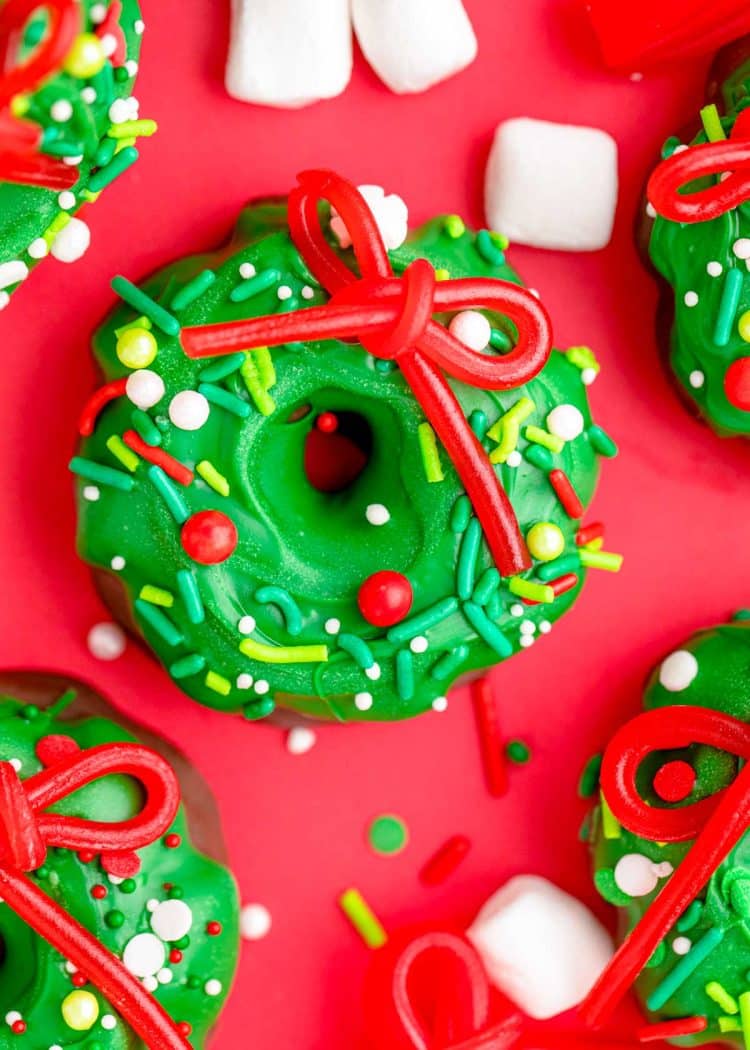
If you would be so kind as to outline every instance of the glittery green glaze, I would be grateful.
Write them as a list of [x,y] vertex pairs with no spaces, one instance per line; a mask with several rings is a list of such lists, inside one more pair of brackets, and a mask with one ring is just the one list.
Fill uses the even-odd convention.
[[[680,224],[657,216],[653,222],[649,250],[652,263],[674,291],[674,319],[671,331],[669,360],[681,387],[707,421],[717,432],[728,435],[750,435],[750,413],[731,403],[725,392],[724,375],[733,361],[750,356],[750,326],[744,327],[745,338],[740,334],[739,320],[750,308],[750,282],[745,259],[736,255],[733,248],[737,241],[750,237],[750,202],[713,220],[700,223]],[[722,111],[721,122],[726,134],[730,134],[738,115],[750,102],[750,62],[749,58],[724,84],[718,107]],[[733,270],[743,276],[736,308],[727,312],[727,335],[717,337],[717,320],[720,316],[728,275]],[[679,142],[671,138],[665,145],[662,156],[670,156]],[[690,145],[708,142],[705,130],[700,130]]]
[[[39,250],[29,254],[28,248],[43,237],[47,242],[47,251],[68,219],[98,195],[88,189],[91,176],[98,169],[97,150],[108,143],[121,148],[129,146],[131,140],[110,139],[108,133],[113,126],[110,109],[114,101],[131,97],[140,52],[142,27],[138,0],[122,0],[120,23],[127,46],[127,62],[136,64],[114,68],[110,58],[94,77],[82,79],[62,70],[47,80],[31,95],[16,97],[14,109],[24,120],[43,127],[42,152],[59,157],[81,158],[78,164],[80,178],[70,191],[76,196],[72,207],[63,209],[59,203],[60,193],[35,186],[0,182],[0,264],[20,260],[30,269],[38,262]],[[92,10],[110,6],[97,0],[81,0],[82,21],[81,32],[94,33],[98,24],[91,17]],[[73,108],[72,118],[63,122],[54,121],[50,109],[58,101],[68,102]],[[29,50],[36,31],[43,22],[43,14],[28,24],[25,49]],[[0,307],[3,299],[2,290],[9,293],[19,286],[0,283]],[[97,96],[92,102],[85,99],[92,90]]]
[[[181,547],[179,525],[141,463],[126,480],[129,492],[102,484],[96,502],[83,496],[89,482],[79,481],[79,549],[86,562],[120,579],[139,630],[184,691],[207,705],[257,718],[269,713],[274,703],[321,719],[398,720],[428,710],[458,676],[493,665],[520,648],[570,607],[583,581],[551,603],[523,606],[496,574],[463,490],[444,449],[438,448],[444,481],[427,482],[417,431],[425,418],[398,369],[385,369],[360,347],[332,340],[272,350],[273,375],[265,355],[251,357],[264,379],[246,385],[247,367],[210,382],[239,400],[231,403],[246,419],[214,402],[203,427],[190,433],[169,423],[168,406],[177,392],[198,389],[224,359],[190,361],[176,340],[154,327],[159,352],[150,367],[161,375],[167,392],[150,413],[164,450],[191,469],[207,460],[227,481],[229,495],[213,490],[199,471],[190,486],[175,485],[189,512],[222,510],[237,526],[240,545],[224,564],[206,567],[193,563]],[[452,384],[466,415],[482,432],[525,395],[534,401],[533,413],[521,423],[517,455],[496,468],[525,533],[537,521],[558,524],[576,572],[575,522],[564,512],[546,475],[554,467],[566,472],[585,506],[591,498],[598,470],[581,367],[590,382],[598,367],[589,350],[570,351],[578,366],[556,351],[541,375],[521,389],[498,394]],[[182,260],[149,280],[143,288],[185,326],[225,321],[326,302],[326,296],[310,277],[288,235],[285,204],[267,201],[244,210],[232,243],[221,253]],[[370,431],[373,446],[366,468],[350,486],[338,493],[320,493],[308,482],[303,465],[305,440],[323,411],[355,413]],[[419,255],[454,276],[485,275],[518,281],[494,239],[466,231],[457,236],[454,222],[437,218],[390,256],[398,273]],[[386,568],[406,575],[415,597],[407,622],[386,632],[367,623],[357,607],[357,591],[368,576]],[[133,404],[123,396],[107,406],[79,453],[85,460],[127,472],[106,443],[132,427]],[[545,427],[549,410],[566,402],[582,413],[584,432],[554,453],[525,438],[525,426]],[[133,310],[121,306],[95,336],[95,354],[107,381],[129,374],[116,356],[116,330],[137,319]],[[297,662],[293,651],[270,663],[241,653],[243,637],[266,646],[316,646],[314,662]],[[161,626],[167,616],[167,638],[143,617],[149,606],[136,602],[144,585],[157,585],[175,597],[169,607],[157,609]],[[191,623],[178,583],[179,571],[192,572],[205,613],[204,623]],[[216,278],[192,304],[180,309],[180,290],[208,267]],[[391,517],[384,525],[369,524],[366,508],[382,503]],[[269,586],[283,587],[291,618],[261,589]],[[232,292],[249,288],[256,293],[243,301],[232,301]],[[243,616],[251,619],[248,636],[238,630]],[[425,627],[414,619],[438,608]],[[112,572],[112,558],[125,558],[125,568]],[[490,454],[499,444],[487,435],[483,444]],[[526,576],[538,585],[540,562]],[[479,624],[491,642],[481,639],[472,623]],[[503,319],[493,318],[501,342]],[[258,275],[244,282],[239,269]]]
[[[175,1021],[192,1024],[191,1046],[200,1050],[217,1019],[233,978],[238,951],[238,904],[235,884],[227,868],[201,854],[191,845],[185,812],[182,807],[169,831],[181,835],[181,844],[170,849],[162,839],[138,852],[142,865],[135,879],[112,883],[96,859],[85,865],[74,851],[51,849],[42,868],[30,875],[34,882],[118,956],[136,934],[151,933],[149,903],[179,896],[192,911],[192,925],[182,948],[182,962],[169,962],[169,948],[182,945],[164,944],[167,957],[163,979],[153,994]],[[22,1038],[13,1033],[8,1023],[0,1022],[0,1048],[17,1050],[21,1043],[30,1050],[46,1050],[54,1045],[109,1050],[145,1050],[145,1045],[90,983],[84,989],[98,998],[99,1018],[92,1029],[77,1032],[67,1026],[60,1009],[63,1001],[74,989],[64,958],[5,905],[0,903],[0,1019],[12,1012],[20,1013],[28,1028]],[[136,740],[129,732],[103,716],[65,722],[4,696],[0,696],[0,758],[19,761],[22,781],[43,768],[34,751],[39,740],[55,733],[71,737],[84,749],[111,742]],[[55,811],[92,820],[117,821],[130,819],[142,806],[140,792],[129,778],[116,776],[95,781],[54,807]],[[218,979],[223,987],[217,996],[207,994],[203,988],[209,979]],[[207,921],[221,921],[222,934],[213,937],[205,933]],[[102,884],[108,891],[103,901],[92,898],[91,889]],[[170,892],[164,890],[165,882],[174,885]],[[116,923],[110,917],[119,911]]]
[[[697,1045],[719,1041],[731,1046],[745,1047],[742,1031],[726,1029],[739,1019],[706,994],[706,985],[716,981],[735,1000],[750,989],[750,916],[746,895],[750,884],[750,833],[746,833],[712,877],[708,885],[661,944],[649,967],[643,971],[636,988],[643,1005],[684,957],[672,948],[677,937],[688,938],[691,949],[714,928],[724,933],[720,943],[657,1011],[650,1013],[653,1020],[706,1015],[710,1025],[700,1036],[677,1040],[678,1045]],[[660,682],[658,669],[651,675],[644,693],[644,708],[651,709],[674,705],[693,705],[717,709],[746,721],[750,720],[750,621],[738,619],[733,623],[694,634],[680,649],[691,653],[697,661],[697,674],[682,690],[669,692]],[[669,862],[676,869],[692,843],[660,845],[635,836],[622,827],[616,837],[604,836],[601,807],[595,808],[590,834],[597,888],[604,898],[618,907],[621,938],[627,934],[646,911],[666,881],[661,877],[653,893],[639,897],[630,896],[617,886],[614,870],[621,857],[638,853],[657,863]],[[685,760],[692,765],[697,775],[693,792],[685,799],[688,805],[730,784],[738,772],[736,758],[703,745],[694,745],[684,750],[669,752],[669,758]],[[654,774],[666,759],[662,751],[644,764],[644,799],[662,805],[649,787]]]

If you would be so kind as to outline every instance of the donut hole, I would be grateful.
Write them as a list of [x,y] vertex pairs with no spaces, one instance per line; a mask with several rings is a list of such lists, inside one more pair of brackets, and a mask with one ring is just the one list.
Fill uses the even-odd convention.
[[371,456],[373,447],[373,434],[369,422],[359,413],[348,411],[340,411],[335,414],[338,424],[334,431],[324,431],[313,425],[306,438],[304,449],[304,472],[309,483],[316,491],[329,494],[340,493],[354,484],[366,468]]

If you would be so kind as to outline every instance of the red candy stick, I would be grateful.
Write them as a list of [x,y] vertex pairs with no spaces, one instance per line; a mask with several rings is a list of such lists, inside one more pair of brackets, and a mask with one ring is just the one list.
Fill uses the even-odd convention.
[[750,825],[750,764],[746,764],[730,786],[705,799],[672,810],[646,804],[638,792],[636,777],[642,762],[655,751],[679,749],[699,742],[746,759],[750,758],[750,726],[720,711],[700,707],[676,706],[649,711],[633,719],[614,736],[603,758],[601,777],[602,792],[615,817],[628,831],[652,841],[680,842],[695,839],[692,848],[633,931],[627,937],[581,1007],[581,1015],[587,1024],[596,1028],[606,1020],[628,990],[661,941],[711,878],[712,874]]
[[[211,357],[260,346],[329,339],[358,339],[367,351],[379,359],[396,361],[419,404],[446,449],[476,511],[495,562],[503,576],[518,574],[530,567],[530,559],[511,504],[442,373],[473,386],[496,390],[516,388],[534,377],[546,363],[551,347],[550,319],[537,299],[524,289],[504,281],[482,278],[436,281],[434,271],[426,260],[416,259],[400,278],[395,276],[375,220],[364,198],[352,184],[328,171],[311,171],[299,175],[300,186],[290,194],[288,210],[291,236],[309,269],[333,297],[327,305],[235,322],[183,329],[181,337],[184,349],[191,358]],[[510,318],[519,332],[516,349],[501,357],[491,357],[469,349],[432,318],[435,313],[482,307],[495,310]],[[327,243],[321,227],[317,207],[323,199],[338,211],[351,237],[361,277],[351,270]]]
[[455,835],[448,839],[429,859],[420,871],[419,876],[422,883],[429,886],[439,885],[448,879],[467,856],[471,848],[471,841],[465,835]]
[[485,676],[474,681],[470,687],[487,787],[493,797],[502,797],[507,792],[508,784],[507,769],[497,707],[489,679]]
[[[151,1050],[184,1050],[189,1046],[169,1016],[115,955],[25,876],[43,863],[49,846],[118,857],[159,840],[174,819],[179,803],[179,787],[172,769],[159,754],[137,744],[119,743],[104,745],[80,752],[73,751],[54,765],[22,782],[10,762],[0,762],[0,896],[24,921],[75,966],[95,986]],[[139,782],[146,798],[138,815],[121,822],[100,822],[48,812],[50,807],[97,779],[115,774],[130,776]]]
[[133,430],[127,430],[123,435],[123,442],[137,454],[147,461],[161,468],[169,476],[180,484],[186,486],[192,483],[194,476],[191,470],[162,449],[149,445]]
[[[674,154],[660,163],[651,176],[647,191],[648,199],[658,214],[669,220],[682,223],[694,223],[712,220],[750,200],[750,111],[744,110],[735,122],[731,136],[728,140],[699,144]],[[717,180],[713,186],[691,192],[680,192],[689,182],[714,175]]]
[[126,391],[127,378],[122,378],[110,382],[101,387],[93,393],[86,403],[79,420],[79,435],[84,436],[90,436],[93,432],[99,414],[110,401],[125,395]]

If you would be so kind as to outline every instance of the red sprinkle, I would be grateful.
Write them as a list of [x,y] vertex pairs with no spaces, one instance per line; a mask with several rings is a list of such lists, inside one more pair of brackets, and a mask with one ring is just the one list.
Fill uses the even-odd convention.
[[548,474],[550,482],[560,502],[568,515],[575,519],[580,518],[584,512],[584,508],[567,475],[561,469],[555,469]]
[[236,527],[229,517],[218,511],[201,511],[191,516],[183,525],[181,531],[182,546],[191,559],[201,564],[208,565],[219,564],[231,556],[238,544],[238,535]]
[[169,959],[172,964],[178,964],[182,961],[183,957],[183,952],[178,949],[174,948],[170,950]]
[[432,856],[421,869],[419,876],[422,883],[429,886],[439,885],[448,879],[466,857],[471,848],[471,841],[465,835],[455,835],[448,839]]
[[93,432],[98,415],[109,402],[121,396],[125,395],[127,379],[123,378],[111,382],[98,389],[89,399],[85,405],[79,420],[79,435],[84,436],[90,436]]
[[27,1029],[27,1025],[25,1021],[21,1019],[17,1019],[12,1023],[11,1028],[12,1032],[19,1035],[25,1033]]
[[734,406],[745,411],[750,410],[750,357],[743,357],[734,361],[726,371],[724,379],[724,388],[727,399]]
[[94,851],[88,850],[81,850],[77,852],[77,856],[81,863],[87,864],[91,863],[94,859],[96,855]]
[[390,627],[402,621],[409,613],[413,599],[412,585],[406,576],[395,571],[383,570],[370,575],[362,584],[358,593],[358,605],[363,616],[368,623],[381,627]]
[[81,987],[85,986],[88,982],[88,978],[82,972],[76,972],[71,975],[71,983],[76,987]]
[[605,530],[602,522],[596,522],[589,525],[581,527],[576,533],[575,540],[577,546],[584,546],[598,539],[603,539]]
[[98,884],[91,888],[91,895],[94,899],[99,900],[104,900],[107,896],[107,889],[103,884]]
[[222,931],[222,926],[220,922],[214,920],[207,923],[206,927],[206,931],[209,936],[218,936]]
[[192,1026],[188,1022],[182,1021],[177,1024],[177,1029],[180,1034],[185,1037],[189,1037],[192,1032]]
[[[552,588],[555,597],[562,595],[576,586],[578,582],[578,576],[574,573],[568,573],[546,584]],[[541,603],[531,599],[525,598],[522,600],[524,605],[535,606]]]
[[317,417],[316,424],[317,427],[321,432],[326,434],[333,433],[338,429],[339,423],[338,417],[333,412],[323,412]]
[[694,768],[687,762],[680,760],[676,760],[665,763],[657,771],[653,780],[653,787],[658,796],[666,802],[674,803],[682,801],[688,797],[692,791],[696,780],[696,774]]
[[486,676],[474,681],[471,686],[471,692],[486,780],[490,793],[494,797],[501,797],[507,792],[508,780],[504,744],[501,735],[497,708],[489,680]]
[[703,1016],[695,1016],[658,1023],[641,1027],[637,1030],[636,1035],[639,1042],[643,1043],[661,1040],[666,1040],[699,1033],[705,1031],[707,1027],[707,1018]]
[[170,833],[165,837],[164,841],[165,847],[172,849],[176,848],[180,846],[182,840],[180,835],[176,833]]
[[133,430],[129,430],[124,433],[123,438],[124,443],[136,453],[148,462],[160,467],[167,475],[180,484],[186,486],[191,484],[194,477],[193,472],[163,450],[149,445]]

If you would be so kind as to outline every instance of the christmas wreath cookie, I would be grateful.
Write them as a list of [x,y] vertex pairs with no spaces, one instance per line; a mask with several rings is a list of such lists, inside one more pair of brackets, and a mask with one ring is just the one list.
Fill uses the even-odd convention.
[[[750,946],[747,933],[750,916],[750,837],[747,833],[750,742],[750,622],[739,618],[733,623],[695,634],[681,648],[667,657],[649,680],[644,693],[644,712],[615,734],[601,763],[600,799],[589,828],[597,889],[619,911],[622,945],[582,1011],[589,1022],[600,1025],[633,981],[651,1019],[664,1024],[664,1035],[687,1037],[680,1045],[720,1042],[744,1048],[750,1031]],[[587,776],[589,790],[596,790],[596,765],[591,765]]]
[[119,276],[112,285],[124,301],[94,338],[103,381],[81,416],[81,449],[70,465],[78,477],[80,553],[96,570],[103,594],[117,616],[145,639],[183,690],[205,704],[256,719],[281,706],[326,719],[398,720],[445,704],[444,695],[456,678],[492,665],[533,644],[574,601],[589,568],[618,569],[620,556],[602,551],[602,526],[581,522],[594,488],[600,455],[615,455],[615,443],[591,418],[585,391],[599,367],[588,348],[550,352],[549,322],[537,298],[524,289],[504,259],[505,241],[485,230],[474,235],[457,216],[433,220],[406,241],[406,208],[399,199],[321,172],[307,173],[287,200],[257,202],[242,214],[232,243],[217,254],[182,259],[138,287]]
[[0,309],[8,304],[9,294],[23,282],[36,262],[49,255],[66,263],[82,257],[90,243],[90,228],[74,213],[91,202],[138,159],[137,137],[154,133],[154,121],[139,119],[138,100],[132,96],[143,28],[137,0],[0,0]]
[[745,38],[719,58],[712,80],[710,95],[714,100],[701,109],[701,128],[687,144],[674,136],[663,145],[662,161],[649,179],[647,213],[648,255],[666,284],[662,312],[670,365],[684,394],[717,432],[728,435],[750,435],[750,177],[747,172],[750,158],[750,38]]
[[185,1050],[203,1048],[229,991],[238,952],[238,908],[235,883],[223,862],[218,819],[206,787],[180,756],[154,737],[144,746],[96,693],[55,676],[25,673],[1,673],[0,678],[0,998],[0,1048],[45,1048],[78,1047],[103,1050]]

